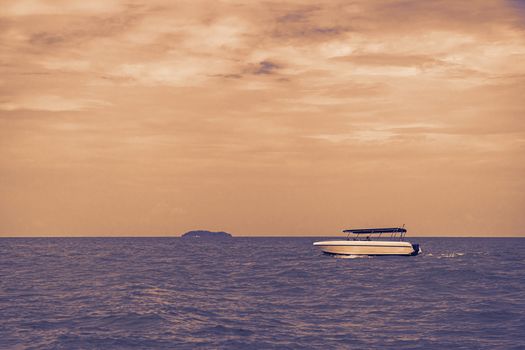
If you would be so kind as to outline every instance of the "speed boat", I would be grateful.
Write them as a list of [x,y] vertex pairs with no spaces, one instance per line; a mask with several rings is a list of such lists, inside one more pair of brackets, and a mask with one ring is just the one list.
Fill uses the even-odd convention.
[[[338,240],[314,242],[313,245],[319,247],[325,254],[334,255],[396,255],[413,256],[418,255],[421,251],[419,245],[404,241],[404,237],[407,231],[404,227],[394,227],[392,228],[373,228],[349,229],[342,231],[347,234],[347,240]],[[356,235],[350,239],[351,234]]]

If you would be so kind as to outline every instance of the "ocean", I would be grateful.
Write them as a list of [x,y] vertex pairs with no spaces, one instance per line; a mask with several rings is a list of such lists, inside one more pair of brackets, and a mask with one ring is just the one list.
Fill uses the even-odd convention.
[[413,243],[420,243],[423,253],[413,257],[377,257],[345,259],[323,255],[312,243],[320,238],[250,238],[238,237],[230,239],[125,238],[0,238],[0,349],[506,349],[525,349],[525,238],[408,238]]

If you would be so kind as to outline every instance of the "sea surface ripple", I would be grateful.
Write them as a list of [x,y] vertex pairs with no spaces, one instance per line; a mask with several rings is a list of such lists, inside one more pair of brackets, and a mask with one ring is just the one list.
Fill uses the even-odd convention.
[[323,255],[312,244],[316,238],[237,238],[230,239],[130,238],[26,238],[0,239],[0,349],[355,349],[525,349],[525,239],[495,238],[410,238],[422,245],[423,253],[415,257],[381,257],[341,259]]

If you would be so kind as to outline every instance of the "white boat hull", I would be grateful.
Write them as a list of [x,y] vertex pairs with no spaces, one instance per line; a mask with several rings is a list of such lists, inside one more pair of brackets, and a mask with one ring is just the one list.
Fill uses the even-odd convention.
[[417,255],[419,252],[419,245],[412,245],[411,243],[402,241],[356,241],[346,240],[344,241],[326,241],[316,242],[312,245],[319,247],[324,253],[338,255]]

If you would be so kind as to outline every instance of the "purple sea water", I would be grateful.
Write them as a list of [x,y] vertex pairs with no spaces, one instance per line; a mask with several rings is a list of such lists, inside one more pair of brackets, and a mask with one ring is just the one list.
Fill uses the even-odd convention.
[[26,238],[20,239],[0,239],[0,349],[375,349],[525,349],[525,239],[443,238],[409,238],[422,246],[423,254],[415,257],[381,257],[341,259],[323,255],[312,244],[315,238],[241,238],[210,240],[169,238]]

